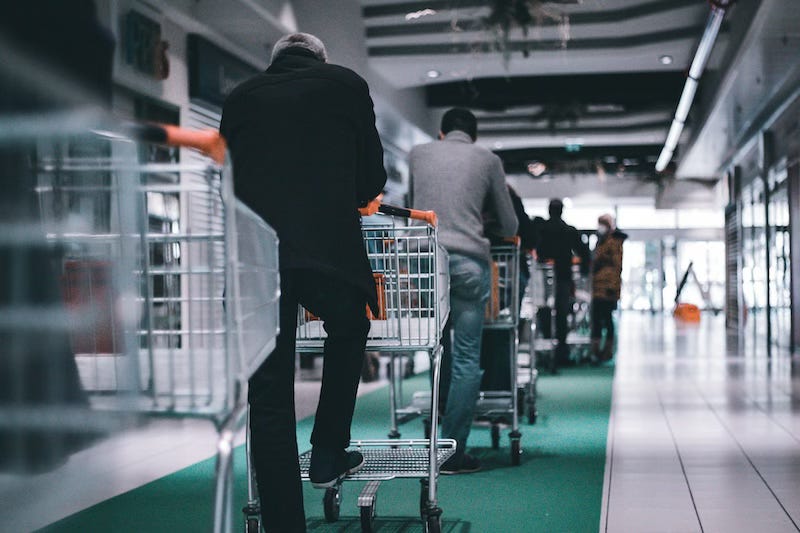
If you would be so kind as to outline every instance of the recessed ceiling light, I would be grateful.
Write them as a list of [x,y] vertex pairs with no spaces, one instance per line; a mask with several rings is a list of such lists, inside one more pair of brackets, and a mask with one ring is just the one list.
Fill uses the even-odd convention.
[[498,141],[494,143],[494,148],[498,150],[502,149],[504,145],[503,144],[502,142]]
[[441,72],[437,70],[433,69],[426,71],[426,77],[429,79],[435,79],[441,76]]
[[671,65],[673,62],[673,57],[670,55],[664,55],[660,56],[659,61],[664,65]]
[[540,177],[546,172],[547,168],[545,164],[539,161],[533,161],[527,165],[527,169],[528,173],[535,177]]

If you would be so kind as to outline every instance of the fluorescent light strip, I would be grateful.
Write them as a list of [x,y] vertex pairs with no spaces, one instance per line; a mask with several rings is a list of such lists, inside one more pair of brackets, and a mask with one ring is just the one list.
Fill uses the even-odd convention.
[[671,160],[682,132],[697,90],[698,82],[710,56],[725,14],[726,9],[713,6],[711,10],[703,36],[693,59],[686,82],[684,86],[678,106],[664,146],[655,167],[656,172],[662,172],[667,166]]

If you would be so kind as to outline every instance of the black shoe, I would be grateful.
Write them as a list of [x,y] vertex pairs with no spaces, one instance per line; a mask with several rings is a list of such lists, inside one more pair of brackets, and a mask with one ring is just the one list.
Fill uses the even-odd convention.
[[314,448],[312,451],[309,472],[309,476],[313,486],[316,488],[329,488],[336,485],[347,476],[356,472],[362,468],[365,462],[362,453],[355,451],[334,451],[322,448]]
[[477,458],[465,453],[460,457],[454,456],[447,460],[440,468],[440,473],[450,475],[469,473],[473,473],[481,470],[481,463]]

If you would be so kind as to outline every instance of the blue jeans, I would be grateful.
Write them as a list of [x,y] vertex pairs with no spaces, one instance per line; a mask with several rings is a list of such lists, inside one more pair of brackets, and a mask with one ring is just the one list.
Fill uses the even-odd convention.
[[[444,354],[442,379],[440,384],[443,396],[444,411],[441,433],[443,438],[451,438],[457,440],[457,456],[461,456],[464,452],[474,416],[475,405],[479,395],[482,372],[480,364],[481,343],[485,308],[490,292],[490,274],[488,262],[451,252],[449,259],[450,285],[450,318],[444,334]],[[454,335],[450,343],[450,330]]]

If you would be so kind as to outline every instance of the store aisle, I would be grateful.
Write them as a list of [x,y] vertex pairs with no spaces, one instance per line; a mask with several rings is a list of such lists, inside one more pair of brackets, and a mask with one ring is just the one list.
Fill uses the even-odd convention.
[[620,323],[620,341],[611,418],[601,531],[616,532],[794,532],[800,530],[800,377],[787,354],[773,353],[772,360],[751,350],[737,350],[734,342],[726,343],[724,317],[704,316],[700,326],[676,325],[672,318],[639,314],[625,314]]

